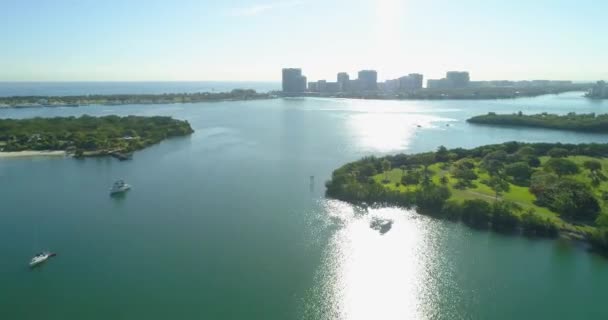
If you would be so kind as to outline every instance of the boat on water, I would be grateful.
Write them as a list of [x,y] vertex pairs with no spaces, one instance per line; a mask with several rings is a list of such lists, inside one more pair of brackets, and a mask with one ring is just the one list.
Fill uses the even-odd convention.
[[130,185],[126,183],[122,180],[117,180],[119,181],[116,181],[110,190],[110,193],[111,195],[116,194],[123,193],[129,190],[131,187]]
[[29,266],[30,264],[30,267],[34,267],[43,263],[46,261],[50,258],[56,256],[56,253],[46,252],[42,252],[37,254],[31,259]]

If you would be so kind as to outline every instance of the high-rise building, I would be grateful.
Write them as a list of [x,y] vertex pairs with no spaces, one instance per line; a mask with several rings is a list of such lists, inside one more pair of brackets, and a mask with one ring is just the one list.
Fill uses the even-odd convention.
[[297,68],[284,68],[282,71],[282,88],[283,92],[288,93],[301,93],[306,91],[307,80],[305,76],[302,75],[301,69]]
[[316,92],[320,91],[318,89],[317,82],[309,82],[308,85],[308,91],[312,92]]
[[415,90],[422,89],[423,83],[423,74],[413,73],[408,75],[408,76],[410,79],[411,88],[409,89]]
[[431,79],[427,80],[427,88],[430,89],[443,89],[450,88],[452,85],[448,79],[444,78],[440,79]]
[[377,82],[377,72],[374,70],[363,70],[358,72],[358,78],[360,87],[361,85],[361,90],[366,91],[376,91],[378,87]]
[[344,72],[341,72],[337,74],[337,82],[339,87],[339,91],[343,92],[348,91],[348,84],[350,79],[348,73]]
[[346,87],[346,91],[349,92],[353,93],[354,92],[358,92],[362,90],[361,87],[361,83],[359,79],[352,79],[348,81]]
[[464,71],[448,71],[446,74],[446,78],[449,82],[452,88],[463,88],[468,86],[470,81],[470,77],[468,72]]
[[593,98],[608,98],[608,86],[606,82],[604,81],[598,81],[592,88],[589,93],[589,96]]
[[325,92],[326,90],[327,81],[325,80],[318,80],[317,83],[317,88],[319,92]]
[[380,85],[381,84],[383,83],[379,83],[379,89],[383,90],[381,91],[386,91],[393,92],[400,91],[400,89],[401,77],[400,79],[386,80],[381,88]]
[[399,90],[406,91],[417,90],[422,88],[423,79],[423,75],[421,74],[413,73],[406,76],[399,78]]

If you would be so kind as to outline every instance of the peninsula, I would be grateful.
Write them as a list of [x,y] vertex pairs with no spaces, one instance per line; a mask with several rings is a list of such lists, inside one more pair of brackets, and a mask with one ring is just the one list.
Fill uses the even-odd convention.
[[194,131],[188,122],[160,116],[147,117],[137,116],[129,116],[123,117],[115,116],[93,117],[85,115],[80,117],[33,118],[23,119],[0,119],[0,152],[41,151],[64,151],[77,157],[83,157],[113,155],[120,157],[127,157],[131,152],[139,150],[168,138],[189,135]]
[[513,114],[498,114],[491,112],[487,114],[473,117],[466,121],[470,123],[499,126],[530,127],[545,128],[552,129],[573,131],[597,133],[608,133],[608,114],[595,115],[595,113],[583,114],[569,113],[565,115],[560,115],[544,113],[531,115],[524,115],[521,111]]
[[206,92],[202,93],[160,94],[127,94],[105,95],[56,96],[22,96],[0,97],[0,107],[16,107],[20,108],[29,107],[75,107],[83,105],[115,105],[138,104],[161,104],[230,101],[264,99],[269,99],[275,97],[269,93],[259,93],[254,90],[244,89],[236,89],[229,92],[224,92],[212,93]]
[[566,236],[588,241],[598,250],[608,250],[608,161],[604,158],[608,153],[608,144],[558,144],[542,143],[532,144],[510,142],[502,144],[484,146],[469,150],[460,148],[449,150],[440,146],[437,151],[410,155],[402,154],[380,158],[368,157],[345,165],[333,172],[332,177],[326,184],[326,196],[357,204],[378,204],[402,206],[407,208],[416,207],[418,213],[456,221],[461,221],[468,226],[508,233],[522,233],[528,235],[547,237]]

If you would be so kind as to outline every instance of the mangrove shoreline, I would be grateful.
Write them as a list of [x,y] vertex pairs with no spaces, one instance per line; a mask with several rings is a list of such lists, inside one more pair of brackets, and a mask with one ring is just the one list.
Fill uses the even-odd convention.
[[544,113],[530,115],[526,115],[521,112],[510,114],[498,114],[491,112],[485,115],[480,115],[467,119],[467,122],[475,124],[514,127],[527,127],[549,129],[572,131],[594,133],[608,133],[608,114],[604,114],[596,115],[595,113],[585,114],[569,113],[565,115],[561,115]]
[[270,99],[276,98],[276,95],[268,93],[259,93],[254,90],[236,89],[229,92],[209,93],[211,92],[195,93],[144,94],[128,94],[94,95],[56,96],[22,96],[0,97],[0,107],[24,108],[47,107],[74,107],[90,105],[117,105],[140,104],[163,104],[186,103],[211,102],[232,101],[240,101]]
[[608,253],[608,158],[608,144],[564,144],[507,142],[503,144],[482,146],[474,149],[448,149],[441,147],[435,152],[408,155],[404,154],[382,157],[368,157],[345,165],[335,170],[326,185],[326,197],[364,206],[395,206],[407,208],[416,208],[417,213],[451,221],[459,221],[472,228],[496,231],[500,233],[546,238],[561,237],[577,241],[586,241],[595,252]]
[[85,115],[79,117],[31,118],[25,119],[0,119],[0,157],[43,155],[57,155],[62,152],[66,155],[78,158],[105,156],[113,156],[121,160],[128,160],[134,151],[140,150],[169,138],[189,135],[194,132],[190,125],[187,121],[174,119],[170,117],[156,116],[147,117],[141,116],[128,116],[124,117],[114,116],[93,117]]

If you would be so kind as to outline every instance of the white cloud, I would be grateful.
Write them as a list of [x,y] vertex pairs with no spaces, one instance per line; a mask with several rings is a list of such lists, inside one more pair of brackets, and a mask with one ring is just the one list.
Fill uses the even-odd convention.
[[297,0],[295,1],[287,1],[270,3],[253,5],[251,6],[233,9],[230,13],[231,16],[240,17],[247,17],[259,15],[276,9],[292,7],[302,4],[302,1]]

